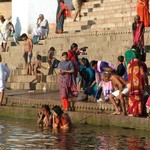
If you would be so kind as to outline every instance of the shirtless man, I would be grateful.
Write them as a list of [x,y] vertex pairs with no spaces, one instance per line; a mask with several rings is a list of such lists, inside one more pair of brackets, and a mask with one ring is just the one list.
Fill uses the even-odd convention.
[[114,87],[115,91],[113,93],[109,94],[109,98],[111,102],[115,108],[115,113],[114,111],[113,115],[120,115],[121,113],[117,106],[116,101],[115,103],[115,98],[119,99],[121,103],[122,110],[124,115],[126,115],[125,102],[125,100],[124,99],[128,92],[130,87],[130,84],[129,84],[121,77],[117,75],[112,75],[109,73],[103,73],[102,76],[102,80],[106,82],[111,81]]
[[24,52],[23,56],[25,61],[25,65],[27,73],[27,75],[31,75],[32,73],[31,74],[32,70],[31,65],[32,52],[33,48],[33,44],[32,40],[28,38],[28,37],[25,33],[21,35],[21,37],[24,42]]

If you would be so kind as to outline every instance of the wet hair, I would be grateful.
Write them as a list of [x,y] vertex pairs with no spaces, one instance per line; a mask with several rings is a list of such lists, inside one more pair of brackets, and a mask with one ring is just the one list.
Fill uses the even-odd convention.
[[137,50],[138,46],[137,48],[137,45],[132,45],[131,49],[133,49]]
[[37,55],[36,59],[37,57],[37,60],[42,60],[42,56],[41,55]]
[[92,67],[96,65],[97,65],[97,61],[93,60],[90,62],[90,66]]
[[111,74],[107,72],[103,72],[102,74],[101,72],[101,78],[110,78]]
[[118,55],[118,61],[122,63],[124,62],[124,56],[120,55],[119,57]]
[[21,36],[21,38],[27,38],[28,37],[26,33],[23,33]]
[[138,15],[137,14],[134,18],[135,21],[137,19],[140,20],[140,16]]
[[63,52],[62,55],[63,56],[67,56],[68,58],[68,53],[67,52]]
[[75,43],[72,43],[71,47],[70,48],[72,51],[75,47],[76,48],[79,46]]
[[43,107],[40,108],[45,108],[46,111],[50,114],[51,114],[49,105],[45,105],[47,104],[41,106]]
[[83,57],[81,60],[81,62],[82,62],[84,66],[89,67],[90,65],[88,59]]
[[63,113],[63,111],[60,106],[55,106],[51,109],[57,114],[58,118],[59,116],[60,118]]
[[50,50],[51,51],[55,51],[55,48],[54,47],[50,47],[49,51]]

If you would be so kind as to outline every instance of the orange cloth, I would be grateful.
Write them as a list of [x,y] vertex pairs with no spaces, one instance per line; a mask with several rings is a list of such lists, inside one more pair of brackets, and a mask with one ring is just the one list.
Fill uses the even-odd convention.
[[138,2],[137,3],[137,8],[136,9],[137,13],[140,17],[140,21],[143,21],[144,22],[144,26],[146,27],[150,26],[150,21],[149,6],[149,0],[140,0],[144,3]]

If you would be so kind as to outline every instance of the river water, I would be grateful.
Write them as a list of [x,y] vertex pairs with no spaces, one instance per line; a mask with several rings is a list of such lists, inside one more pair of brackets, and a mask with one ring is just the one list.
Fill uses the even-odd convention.
[[66,133],[54,133],[53,134],[51,130],[43,130],[38,128],[35,121],[15,119],[6,119],[0,118],[0,150],[27,150],[34,149],[38,150],[39,149],[62,150],[150,150],[150,131],[133,130],[127,129],[107,127],[99,127],[91,126],[83,124],[75,124],[73,129],[70,132]]

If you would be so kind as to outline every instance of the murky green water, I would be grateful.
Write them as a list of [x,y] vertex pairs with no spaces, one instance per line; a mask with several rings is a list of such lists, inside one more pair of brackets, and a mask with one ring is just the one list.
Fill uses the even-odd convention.
[[0,150],[27,150],[34,149],[38,150],[39,149],[62,150],[146,150],[150,149],[150,132],[144,131],[124,129],[111,128],[105,127],[92,127],[88,125],[75,125],[75,127],[68,133],[53,133],[49,130],[43,130],[43,131],[37,127],[35,122],[34,121],[24,120],[14,120],[2,119],[1,117],[0,130]]

